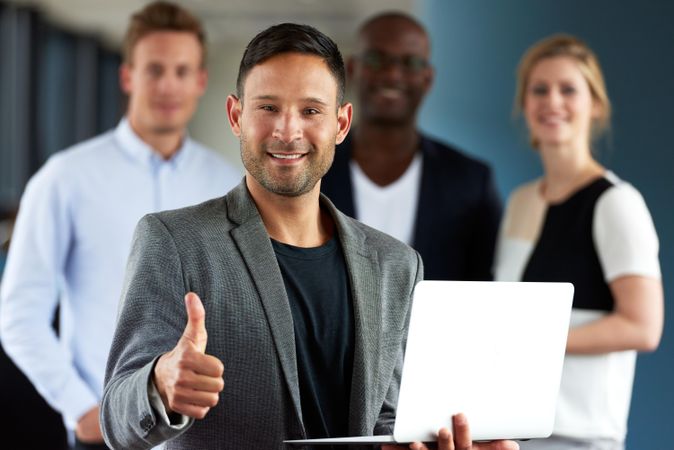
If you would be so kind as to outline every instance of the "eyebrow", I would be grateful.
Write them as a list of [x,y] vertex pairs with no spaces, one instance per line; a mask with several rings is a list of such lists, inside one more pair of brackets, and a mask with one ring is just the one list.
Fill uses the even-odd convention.
[[[551,82],[556,83],[561,83],[574,84],[578,81],[570,78],[565,78],[561,79],[557,79]],[[548,79],[544,79],[538,78],[540,79],[533,79],[529,82],[532,84],[541,83],[548,83],[551,81]]]
[[[303,102],[319,104],[325,106],[331,106],[321,99],[316,97],[305,97],[300,99]],[[270,100],[275,101],[280,99],[280,96],[270,95],[259,95],[252,98],[252,100]]]

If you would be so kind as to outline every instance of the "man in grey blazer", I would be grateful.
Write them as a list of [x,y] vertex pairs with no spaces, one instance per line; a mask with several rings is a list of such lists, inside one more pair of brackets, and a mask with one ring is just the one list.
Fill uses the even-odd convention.
[[[109,357],[101,415],[106,442],[115,449],[148,448],[164,442],[167,449],[281,449],[285,439],[342,435],[389,434],[393,427],[411,295],[423,272],[420,256],[405,245],[340,213],[320,191],[320,181],[333,160],[335,145],[343,140],[351,126],[352,106],[343,102],[344,68],[338,49],[329,38],[307,25],[280,24],[259,33],[246,48],[240,67],[236,95],[228,96],[227,107],[231,129],[240,138],[245,180],[225,196],[193,207],[144,216],[137,228],[129,262],[117,329]],[[471,448],[466,420],[461,415],[454,420],[454,437],[446,428],[440,431],[439,449]],[[511,448],[516,444],[502,442],[475,445],[484,449]]]

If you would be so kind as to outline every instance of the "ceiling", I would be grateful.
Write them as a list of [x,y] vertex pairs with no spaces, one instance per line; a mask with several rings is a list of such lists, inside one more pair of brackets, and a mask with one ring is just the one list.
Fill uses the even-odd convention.
[[[363,19],[378,11],[394,9],[413,13],[420,0],[342,0],[336,1],[312,0],[183,0],[178,2],[201,18],[205,25],[209,40],[213,45],[229,41],[240,43],[246,43],[258,32],[272,24],[289,21],[311,24],[327,34],[338,42],[349,43],[353,38],[354,32]],[[130,14],[142,8],[148,1],[132,0],[10,0],[11,3],[32,6],[44,13],[48,20],[78,32],[99,36],[107,46],[119,47]]]

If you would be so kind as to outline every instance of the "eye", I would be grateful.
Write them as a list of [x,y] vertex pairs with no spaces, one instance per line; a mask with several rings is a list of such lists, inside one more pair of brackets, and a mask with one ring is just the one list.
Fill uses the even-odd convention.
[[571,85],[566,85],[561,87],[561,93],[564,95],[572,95],[576,93],[577,91],[575,87]]
[[305,108],[303,112],[304,115],[313,115],[320,114],[320,110],[319,110],[315,108]]
[[548,91],[548,87],[544,85],[535,85],[531,87],[531,93],[536,96],[543,96],[547,95]]
[[267,104],[263,104],[265,105],[261,105],[257,108],[260,110],[270,112],[274,112],[277,110],[275,106]]
[[405,70],[409,72],[416,72],[420,71],[424,69],[429,65],[428,61],[424,58],[416,55],[407,55],[402,58],[402,64]]
[[371,50],[364,53],[361,57],[361,61],[364,66],[371,70],[377,71],[383,68],[384,64],[385,56],[380,52]]
[[159,65],[155,64],[152,64],[148,66],[146,70],[149,76],[153,78],[159,78],[162,76],[163,72],[163,68]]
[[179,78],[184,78],[188,76],[190,72],[190,70],[188,67],[182,66],[177,69],[176,73]]

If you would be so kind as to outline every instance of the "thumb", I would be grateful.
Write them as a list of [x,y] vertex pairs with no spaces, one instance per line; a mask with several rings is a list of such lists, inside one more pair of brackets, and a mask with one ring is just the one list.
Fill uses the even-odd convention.
[[201,301],[198,295],[190,291],[185,297],[185,304],[188,320],[182,337],[193,343],[201,353],[205,353],[205,350],[207,342],[207,334],[205,324],[205,310]]

